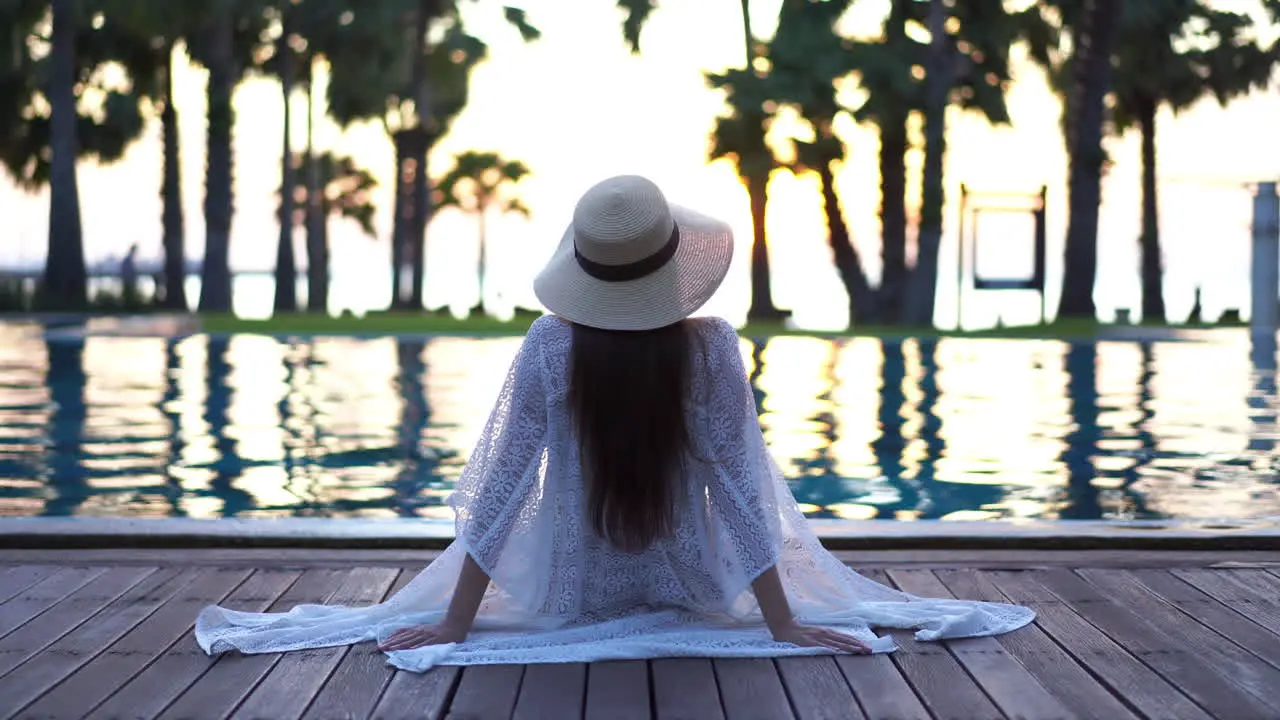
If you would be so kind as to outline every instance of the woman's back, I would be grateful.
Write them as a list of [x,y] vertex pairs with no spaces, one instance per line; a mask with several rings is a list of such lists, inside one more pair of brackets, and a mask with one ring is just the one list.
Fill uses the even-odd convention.
[[[593,529],[588,509],[587,482],[570,400],[573,325],[555,316],[546,316],[533,323],[499,403],[523,413],[508,420],[521,426],[503,434],[546,449],[538,454],[491,439],[480,446],[492,448],[494,463],[505,458],[539,456],[537,462],[521,470],[532,493],[509,487],[501,490],[507,501],[523,503],[517,512],[502,511],[505,517],[528,520],[523,527],[495,528],[484,521],[463,524],[475,530],[473,542],[484,556],[484,547],[520,548],[515,557],[507,551],[493,561],[530,568],[545,562],[547,569],[540,579],[552,587],[545,610],[574,610],[596,616],[642,605],[728,608],[734,590],[777,559],[770,539],[770,520],[777,517],[767,471],[754,463],[759,452],[754,402],[743,368],[737,333],[721,318],[686,319],[689,357],[685,407],[689,439],[671,531],[642,550],[623,549]],[[464,476],[454,505],[483,507],[499,503],[474,501]],[[679,392],[679,388],[647,388],[648,393]],[[523,537],[518,545],[510,535]]]

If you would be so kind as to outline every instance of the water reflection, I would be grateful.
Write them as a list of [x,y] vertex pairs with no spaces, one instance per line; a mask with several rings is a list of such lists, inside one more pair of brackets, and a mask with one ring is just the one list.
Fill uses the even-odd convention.
[[204,420],[208,429],[208,440],[213,444],[214,458],[204,468],[211,471],[207,488],[196,493],[197,497],[211,497],[222,501],[216,513],[224,517],[241,515],[258,506],[254,493],[237,486],[237,481],[247,470],[239,451],[239,441],[231,431],[230,410],[235,393],[231,380],[232,365],[229,356],[232,341],[224,337],[209,337],[206,343],[205,362]]
[[1094,483],[1096,472],[1093,458],[1097,455],[1100,432],[1098,421],[1098,394],[1096,380],[1097,346],[1093,344],[1073,344],[1068,347],[1065,359],[1071,428],[1064,438],[1064,447],[1060,459],[1067,469],[1066,503],[1059,513],[1064,519],[1083,519],[1100,517],[1099,489]]
[[84,345],[45,341],[47,368],[46,383],[49,390],[51,411],[46,431],[47,445],[43,478],[52,494],[45,506],[45,515],[76,515],[91,493],[88,474],[82,466],[83,452],[82,444],[87,416],[85,397],[87,379],[83,363]]
[[[793,337],[744,340],[742,348],[763,430],[804,511],[812,517],[909,521],[915,519],[1241,517],[1278,514],[1276,340],[1239,335],[1212,343],[1132,343],[1068,344],[1046,341],[821,339]],[[487,415],[520,340],[443,337],[410,340],[321,338],[286,342],[260,336],[192,337],[179,340],[57,337],[0,327],[0,515],[451,517],[444,502]]]

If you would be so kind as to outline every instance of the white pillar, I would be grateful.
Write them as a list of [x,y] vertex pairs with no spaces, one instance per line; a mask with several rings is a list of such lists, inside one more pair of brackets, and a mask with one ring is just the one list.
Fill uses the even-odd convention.
[[1277,194],[1277,182],[1265,182],[1258,185],[1254,201],[1251,288],[1251,328],[1255,334],[1261,333],[1274,336],[1277,328],[1277,316],[1280,311],[1280,198]]

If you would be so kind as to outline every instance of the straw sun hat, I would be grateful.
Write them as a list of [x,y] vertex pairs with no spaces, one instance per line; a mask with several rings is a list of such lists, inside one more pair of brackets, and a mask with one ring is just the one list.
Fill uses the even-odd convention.
[[732,255],[732,232],[726,223],[667,202],[657,185],[639,176],[619,176],[602,181],[587,191],[577,204],[571,224],[548,263],[533,283],[536,296],[549,311],[575,323],[605,330],[651,330],[678,322],[698,310],[712,295],[726,275]]

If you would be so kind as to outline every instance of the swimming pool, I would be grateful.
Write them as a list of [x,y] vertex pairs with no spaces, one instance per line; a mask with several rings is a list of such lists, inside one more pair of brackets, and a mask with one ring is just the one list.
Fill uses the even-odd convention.
[[[1255,353],[1245,332],[1217,331],[1208,341],[1084,342],[944,338],[935,340],[789,337],[742,341],[765,435],[809,517],[860,520],[1243,519],[1280,516],[1274,352]],[[0,516],[452,518],[444,500],[485,420],[519,337],[321,338],[195,335],[182,338],[54,337],[24,325],[0,325]]]

